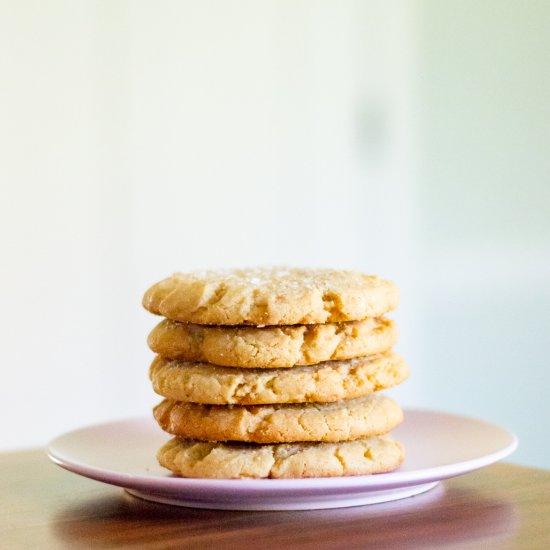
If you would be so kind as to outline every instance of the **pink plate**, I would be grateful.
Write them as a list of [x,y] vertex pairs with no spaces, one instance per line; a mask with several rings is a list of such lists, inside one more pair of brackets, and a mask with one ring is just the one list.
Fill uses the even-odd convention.
[[130,493],[141,498],[170,504],[200,508],[240,510],[291,510],[332,508],[370,504],[404,498],[430,490],[441,480],[466,473],[503,459],[517,448],[517,437],[501,428],[483,421],[447,413],[418,410],[405,410],[405,421],[391,433],[405,446],[406,459],[401,468],[393,472],[368,476],[296,479],[238,480],[183,478],[175,477],[157,464],[155,453],[169,437],[161,431],[151,417],[118,421],[87,427],[61,435],[50,443],[47,453],[54,462],[70,471],[99,481],[123,487]]

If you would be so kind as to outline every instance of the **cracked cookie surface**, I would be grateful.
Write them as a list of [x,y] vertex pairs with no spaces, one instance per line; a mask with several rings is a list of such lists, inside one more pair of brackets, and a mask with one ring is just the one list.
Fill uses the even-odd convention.
[[401,408],[393,399],[381,394],[371,394],[357,399],[327,403],[310,403],[275,405],[258,405],[252,406],[233,405],[223,406],[188,403],[165,399],[154,408],[154,416],[161,428],[168,433],[183,438],[210,441],[237,441],[261,443],[283,443],[307,441],[330,442],[347,441],[387,433],[402,421],[403,415]]
[[233,327],[211,326],[183,323],[164,319],[153,329],[148,338],[149,347],[164,358],[203,362],[230,367],[253,368],[286,368],[298,365],[312,365],[331,360],[342,360],[382,353],[390,349],[397,341],[397,330],[394,322],[384,318],[368,318],[360,321],[308,325],[270,326],[261,328],[237,326]]
[[160,464],[179,476],[201,478],[296,478],[365,475],[385,472],[397,469],[403,460],[403,448],[389,436],[374,436],[353,441],[338,443],[305,443],[266,445],[204,442],[174,438],[167,443],[158,451],[157,456]]
[[172,320],[201,324],[226,325],[292,325],[362,320],[369,317],[378,317],[398,306],[398,289],[390,282],[380,278],[355,272],[324,269],[258,268],[252,269],[209,271],[189,273],[177,273],[152,286],[145,294],[142,305],[148,310]]
[[251,405],[258,404],[321,402],[331,402],[343,399],[352,399],[399,384],[407,378],[408,368],[403,358],[392,351],[384,354],[342,361],[332,361],[312,366],[298,367],[287,369],[242,369],[176,360],[167,360],[157,355],[150,368],[150,376],[155,392],[172,400],[216,405],[243,404]]

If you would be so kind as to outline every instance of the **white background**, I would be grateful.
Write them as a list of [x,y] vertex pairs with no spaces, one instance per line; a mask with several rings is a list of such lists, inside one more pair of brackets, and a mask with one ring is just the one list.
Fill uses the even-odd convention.
[[550,154],[550,74],[548,62],[550,7],[548,2],[325,1],[137,2],[25,1],[0,3],[0,223],[2,304],[0,362],[0,450],[39,446],[62,431],[101,420],[147,414],[156,400],[146,376],[151,356],[144,339],[156,320],[140,308],[141,295],[150,284],[177,270],[211,267],[280,264],[353,268],[391,278],[402,288],[402,306],[396,314],[401,333],[399,348],[412,367],[411,379],[394,393],[405,405],[451,410],[497,422],[520,434],[520,449],[513,459],[526,464],[550,467],[549,418],[545,397],[550,383]]

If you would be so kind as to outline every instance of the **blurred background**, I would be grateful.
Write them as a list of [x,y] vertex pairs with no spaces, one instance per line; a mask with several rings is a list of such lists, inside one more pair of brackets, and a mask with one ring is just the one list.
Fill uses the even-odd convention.
[[0,450],[39,446],[65,430],[115,418],[146,414],[159,399],[151,391],[146,372],[152,356],[144,341],[157,320],[140,308],[141,296],[149,285],[179,269],[266,265],[330,266],[360,270],[393,279],[402,290],[402,306],[395,316],[402,332],[398,350],[410,360],[412,378],[394,393],[405,405],[452,411],[501,424],[521,437],[513,462],[550,468],[548,393],[550,386],[550,2],[529,0],[383,1],[338,0],[162,1],[0,0],[0,239],[1,245]]

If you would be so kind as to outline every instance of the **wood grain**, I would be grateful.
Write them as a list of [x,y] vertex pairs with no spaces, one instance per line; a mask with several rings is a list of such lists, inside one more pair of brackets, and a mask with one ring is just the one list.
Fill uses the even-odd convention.
[[264,548],[271,550],[293,548],[310,549],[411,548],[550,548],[550,472],[500,464],[446,482],[431,492],[393,503],[344,509],[296,512],[234,512],[185,509],[145,502],[129,496],[122,490],[74,475],[52,464],[41,450],[0,455],[0,548],[18,549],[37,548],[43,549],[116,548],[165,549],[173,548],[242,550]]

